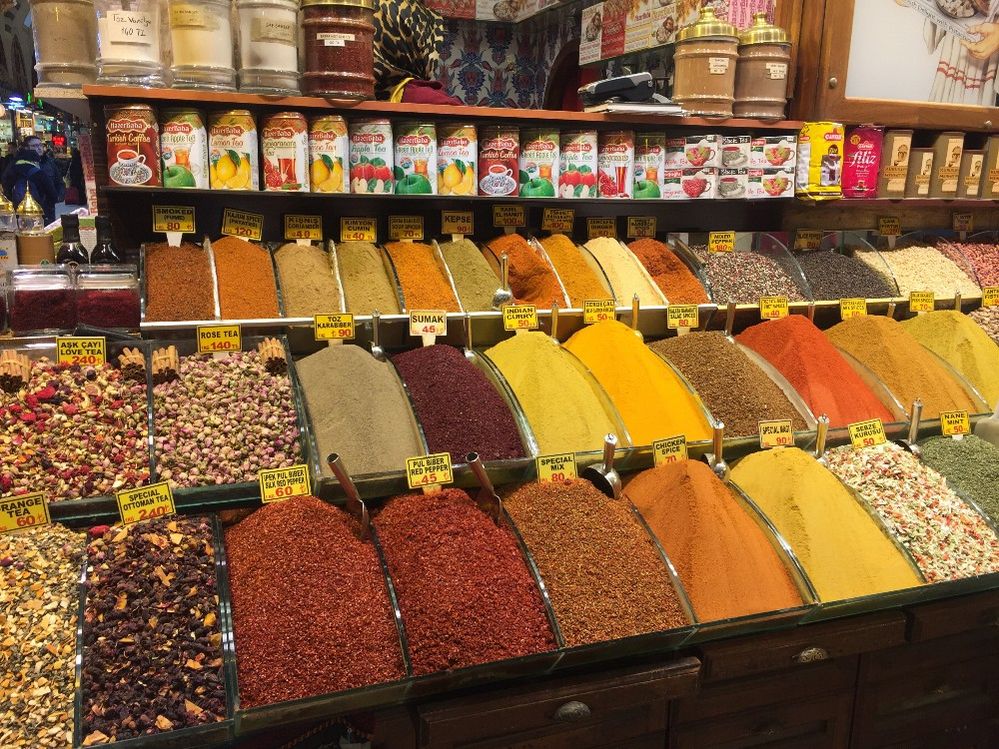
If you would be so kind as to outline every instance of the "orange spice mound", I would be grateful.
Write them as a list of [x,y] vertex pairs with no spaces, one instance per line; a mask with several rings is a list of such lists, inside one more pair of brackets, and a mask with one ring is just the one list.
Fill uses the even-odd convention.
[[555,234],[540,240],[568,293],[572,307],[582,307],[583,301],[609,298],[610,294],[601,282],[595,270],[587,261],[584,255],[585,250],[578,247],[570,238],[563,234]]
[[682,260],[665,244],[650,238],[641,238],[627,246],[639,259],[662,292],[671,304],[701,304],[709,301],[702,284]]
[[518,233],[500,236],[488,243],[488,247],[499,257],[503,252],[509,256],[509,284],[516,301],[533,304],[546,309],[551,307],[553,300],[562,306],[566,304],[563,293],[553,270],[530,244]]
[[457,313],[460,309],[449,282],[443,271],[436,261],[433,247],[422,243],[394,242],[385,245],[397,272],[408,310],[443,310]]

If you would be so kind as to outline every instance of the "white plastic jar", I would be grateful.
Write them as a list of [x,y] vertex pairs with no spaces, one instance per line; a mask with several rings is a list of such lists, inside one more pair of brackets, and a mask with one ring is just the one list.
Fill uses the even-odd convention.
[[300,94],[298,45],[299,35],[299,0],[236,0],[239,22],[239,38],[240,60],[238,79],[240,91],[263,94]]
[[235,91],[234,42],[230,18],[231,4],[228,0],[169,0],[170,16],[169,22],[171,34],[173,86],[177,88],[203,89],[225,91]]
[[95,5],[97,24],[99,55],[97,62],[99,82],[120,85],[160,87],[165,85],[161,43],[161,3],[157,0],[96,0]]

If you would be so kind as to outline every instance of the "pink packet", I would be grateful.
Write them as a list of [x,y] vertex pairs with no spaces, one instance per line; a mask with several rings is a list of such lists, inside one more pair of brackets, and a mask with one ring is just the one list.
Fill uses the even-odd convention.
[[847,135],[843,165],[842,184],[843,197],[849,199],[874,199],[877,195],[884,130],[881,126],[861,125],[850,130]]

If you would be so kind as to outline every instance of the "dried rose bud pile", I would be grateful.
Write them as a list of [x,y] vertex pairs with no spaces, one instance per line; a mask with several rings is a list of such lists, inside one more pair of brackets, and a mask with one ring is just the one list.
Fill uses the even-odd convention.
[[212,528],[207,518],[175,517],[110,528],[88,546],[88,592],[84,616],[83,697],[83,744],[87,746],[215,722],[227,717]]
[[287,467],[300,461],[297,419],[291,383],[287,374],[272,374],[267,371],[258,352],[236,352],[219,359],[211,355],[195,355],[182,358],[178,380],[154,385],[154,425],[157,467],[160,478],[182,487],[256,481],[259,469]]
[[0,683],[0,747],[66,747],[72,745],[78,585],[85,541],[83,534],[54,525],[0,536],[0,672],[4,675]]
[[120,489],[141,485],[149,479],[146,383],[126,379],[120,370],[112,366],[62,366],[42,358],[33,364],[30,381],[14,395],[0,391],[0,496],[42,491],[50,501],[105,495]]

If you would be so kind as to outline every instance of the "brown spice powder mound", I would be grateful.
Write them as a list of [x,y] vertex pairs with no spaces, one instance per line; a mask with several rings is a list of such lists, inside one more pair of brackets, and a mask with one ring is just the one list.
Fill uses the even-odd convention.
[[555,234],[540,240],[565,287],[573,307],[581,307],[585,300],[596,300],[609,298],[610,293],[601,282],[596,271],[588,262],[584,254],[585,250],[577,246],[570,238],[563,234]]
[[556,276],[552,269],[531,245],[519,234],[500,235],[487,244],[498,260],[504,252],[509,256],[509,286],[517,302],[533,304],[543,309],[550,309],[553,301],[564,307],[566,303],[565,298]]
[[638,258],[671,304],[703,304],[709,301],[702,284],[682,260],[674,254],[666,244],[650,238],[643,238],[632,242],[628,247]]
[[275,279],[273,265],[268,252],[262,248],[237,237],[226,236],[212,243],[218,280],[220,308],[223,319],[232,320],[258,318],[277,318],[279,313]]
[[147,296],[145,319],[151,321],[214,320],[214,291],[209,258],[202,248],[190,243],[184,243],[179,247],[171,246],[166,243],[156,243],[147,246],[145,260]]
[[395,266],[403,292],[407,310],[444,310],[450,312],[459,312],[459,306],[447,278],[435,258],[434,248],[426,244],[411,242],[395,242],[384,245]]

